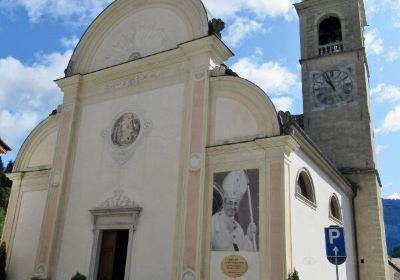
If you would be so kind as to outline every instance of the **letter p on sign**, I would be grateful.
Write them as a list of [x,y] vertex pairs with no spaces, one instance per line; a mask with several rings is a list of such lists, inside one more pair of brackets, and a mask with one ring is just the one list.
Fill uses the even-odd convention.
[[341,235],[339,230],[334,228],[331,228],[329,231],[329,242],[330,244],[334,244],[334,240],[340,238]]

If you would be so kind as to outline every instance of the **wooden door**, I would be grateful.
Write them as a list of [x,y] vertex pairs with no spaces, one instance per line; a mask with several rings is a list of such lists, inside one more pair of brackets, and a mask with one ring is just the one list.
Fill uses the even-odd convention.
[[99,263],[98,280],[112,280],[113,276],[113,269],[116,249],[117,237],[117,230],[108,230],[103,232],[102,241],[100,255]]

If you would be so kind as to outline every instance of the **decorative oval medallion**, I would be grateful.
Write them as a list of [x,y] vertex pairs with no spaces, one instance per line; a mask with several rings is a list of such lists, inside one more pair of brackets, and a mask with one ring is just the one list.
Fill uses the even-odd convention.
[[201,167],[202,162],[202,158],[201,154],[195,153],[190,156],[189,165],[189,170],[192,171],[196,171],[200,169]]
[[118,119],[114,124],[112,129],[111,138],[113,144],[119,147],[123,148],[129,146],[135,142],[139,135],[141,127],[140,118],[134,113],[130,112],[124,114],[120,117]]
[[248,264],[245,258],[242,257],[237,255],[233,255],[225,257],[221,263],[221,269],[224,273],[227,276],[231,278],[238,278],[242,276],[247,273],[248,269]]

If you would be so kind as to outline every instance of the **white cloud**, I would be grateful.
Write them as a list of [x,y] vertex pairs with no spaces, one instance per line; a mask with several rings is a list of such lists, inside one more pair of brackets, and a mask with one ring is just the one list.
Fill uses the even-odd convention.
[[60,90],[52,80],[63,77],[63,72],[73,51],[69,50],[63,53],[40,54],[36,56],[36,62],[31,65],[25,65],[18,60],[12,57],[0,58],[0,129],[3,139],[12,147],[14,151],[18,150],[19,146],[28,134],[40,120],[47,116],[56,106],[62,102],[62,96]]
[[288,21],[294,18],[295,13],[294,9],[292,5],[294,1],[292,0],[267,0],[269,1],[261,0],[204,0],[203,2],[213,15],[217,17],[228,18],[232,18],[238,13],[242,11],[247,11],[251,12],[257,16],[261,18],[266,17],[271,17],[284,16]]
[[376,148],[376,153],[379,155],[382,151],[386,149],[387,147],[383,145],[377,145]]
[[41,18],[46,16],[54,18],[61,18],[73,24],[86,24],[89,22],[103,10],[106,5],[113,1],[111,0],[0,0],[0,8],[11,11],[16,8],[24,8],[32,22],[38,22]]
[[243,78],[250,80],[262,88],[269,96],[280,96],[289,94],[293,95],[300,91],[300,84],[297,75],[292,72],[278,62],[271,62],[259,63],[251,57],[247,57],[241,59],[230,67]]
[[379,133],[384,133],[395,132],[400,131],[400,105],[398,105],[391,111],[387,114],[383,122],[382,126],[379,129],[375,130]]
[[28,132],[32,130],[36,125],[39,121],[39,116],[37,112],[30,111],[19,113],[12,113],[7,110],[0,110],[0,131],[3,131],[2,136],[6,141],[13,149],[15,151],[23,139],[21,139],[26,137]]
[[252,33],[257,32],[265,32],[265,28],[264,30],[262,23],[250,19],[239,17],[238,17],[233,24],[232,23],[229,27],[227,36],[224,38],[229,45],[234,46],[238,46],[246,37]]
[[[0,0],[0,9],[8,11],[12,11],[17,8],[24,8],[32,22],[36,22],[45,17],[60,18],[70,23],[79,25],[86,24],[96,17],[112,0]],[[251,12],[259,18],[283,16],[288,20],[295,18],[295,12],[292,5],[296,0],[208,0],[204,0],[205,4],[214,16],[225,18],[233,18],[239,13],[243,11]]]
[[380,102],[386,101],[393,102],[400,101],[400,87],[395,86],[393,85],[389,85],[382,83],[371,89],[371,94],[375,96],[376,96],[377,101]]
[[293,103],[293,98],[291,97],[279,97],[275,98],[272,98],[272,102],[273,102],[277,111],[285,111],[283,112],[289,111],[292,109]]
[[373,16],[375,14],[380,12],[384,12],[385,14],[386,18],[391,19],[392,22],[394,26],[400,28],[400,2],[395,0],[365,0],[365,5],[368,18],[369,17]]
[[390,199],[400,200],[400,193],[394,193],[390,195],[387,197]]
[[392,49],[388,51],[386,60],[389,62],[393,62],[399,59],[400,59],[400,48],[396,48],[398,49]]
[[72,49],[75,48],[79,41],[79,39],[78,38],[74,36],[74,37],[69,38],[63,37],[60,41],[63,46],[68,49]]
[[377,55],[381,54],[384,50],[384,48],[383,43],[384,43],[383,39],[380,38],[380,35],[377,29],[373,29],[373,30],[366,33],[365,34],[365,40],[366,48],[367,52],[371,55]]
[[254,52],[254,55],[257,56],[262,56],[263,54],[263,49],[259,47],[257,47]]
[[275,105],[277,110],[290,111],[292,108],[295,95],[301,91],[301,85],[296,74],[293,73],[278,62],[271,62],[258,63],[255,56],[240,59],[240,60],[230,67],[243,78],[250,80],[263,89]]

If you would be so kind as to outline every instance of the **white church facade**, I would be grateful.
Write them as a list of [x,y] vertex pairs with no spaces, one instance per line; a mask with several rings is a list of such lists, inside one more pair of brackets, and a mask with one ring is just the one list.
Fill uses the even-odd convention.
[[267,94],[256,85],[239,77],[223,64],[233,54],[221,39],[222,21],[213,19],[199,0],[116,0],[91,24],[76,48],[63,78],[56,81],[64,95],[63,104],[50,116],[35,128],[22,146],[10,177],[13,183],[2,240],[7,244],[7,273],[10,280],[41,279],[68,280],[78,272],[92,280],[151,280],[155,279],[190,280],[266,279],[283,280],[296,268],[302,280],[336,279],[335,267],[326,258],[324,228],[332,226],[344,227],[347,259],[339,268],[340,279],[384,280],[389,278],[380,194],[379,176],[376,170],[373,134],[370,117],[367,64],[362,30],[366,24],[363,0],[306,0],[295,5],[300,18],[304,111],[301,117],[277,111]]

